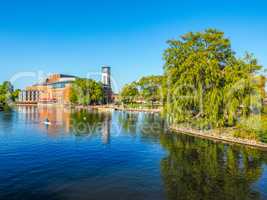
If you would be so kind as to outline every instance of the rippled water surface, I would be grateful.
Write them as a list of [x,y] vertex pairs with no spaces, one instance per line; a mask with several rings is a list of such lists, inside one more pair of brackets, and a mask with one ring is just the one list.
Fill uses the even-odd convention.
[[[0,199],[30,200],[35,199],[57,200],[80,199],[147,199],[151,200],[162,199],[197,199],[241,199],[267,199],[267,153],[263,151],[236,146],[230,146],[184,135],[167,132],[164,128],[164,123],[158,115],[139,113],[115,112],[90,112],[86,111],[74,112],[65,109],[28,107],[19,107],[15,111],[6,113],[0,111]],[[42,123],[47,117],[52,124],[48,126]]]

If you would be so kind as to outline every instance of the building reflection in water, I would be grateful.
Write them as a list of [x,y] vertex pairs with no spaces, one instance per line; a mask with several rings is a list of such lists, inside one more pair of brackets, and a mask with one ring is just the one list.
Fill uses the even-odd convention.
[[26,122],[30,122],[35,121],[33,122],[39,121],[38,111],[37,106],[30,106],[24,105],[26,106],[18,106],[18,108],[17,109],[20,115],[18,116],[20,117],[24,119],[25,119]]
[[103,122],[102,125],[102,143],[105,144],[109,144],[110,142],[110,136],[111,120],[111,116],[112,115],[108,114],[107,115],[106,114]]
[[[46,124],[45,127],[48,131],[49,134],[53,134],[64,133],[69,133],[71,128],[70,123],[71,110],[70,109],[62,108],[52,108],[52,109],[46,106],[42,106],[44,107],[38,107],[40,121],[43,122],[47,119],[51,122],[51,125],[47,126]],[[44,128],[44,124],[40,124],[40,128]],[[63,131],[62,132],[62,127],[65,130]]]
[[[38,128],[45,131],[48,135],[53,136],[55,136],[59,134],[65,134],[70,132],[70,121],[71,111],[68,109],[59,107],[39,106],[20,106],[18,107],[19,117],[25,118],[23,119],[26,121],[27,125],[34,125],[38,124]],[[44,124],[44,122],[47,118],[51,123],[52,124],[48,126]]]
[[[110,143],[111,115],[111,113],[107,112],[88,111],[86,110],[73,111],[73,110],[61,107],[49,106],[18,106],[19,117],[23,118],[26,122],[27,126],[36,126],[41,130],[45,131],[49,136],[56,136],[64,134],[69,134],[71,133],[78,137],[83,137],[97,135],[101,135],[102,144],[106,144]],[[52,125],[45,125],[44,122],[47,118]]]

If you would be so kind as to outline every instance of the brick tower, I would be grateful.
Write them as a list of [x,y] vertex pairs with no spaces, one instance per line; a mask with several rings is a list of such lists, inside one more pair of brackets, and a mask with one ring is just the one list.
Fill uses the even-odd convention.
[[104,103],[111,103],[112,99],[112,95],[111,80],[111,70],[110,66],[102,66],[102,82],[105,96],[104,99]]

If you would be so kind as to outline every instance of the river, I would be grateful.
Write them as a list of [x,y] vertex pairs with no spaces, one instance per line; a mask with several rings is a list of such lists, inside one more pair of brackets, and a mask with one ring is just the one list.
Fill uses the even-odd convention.
[[[108,112],[84,111],[73,111],[61,108],[27,106],[29,107],[19,107],[9,112],[0,112],[0,199],[7,200],[55,200],[114,199],[137,200],[142,199],[150,200],[165,199],[169,200],[184,199],[192,200],[207,199],[233,199],[237,200],[254,199],[267,199],[267,152],[240,146],[218,143],[207,140],[170,132],[165,129],[164,122],[158,114],[133,113],[116,111]],[[46,125],[42,122],[48,118],[52,125]]]

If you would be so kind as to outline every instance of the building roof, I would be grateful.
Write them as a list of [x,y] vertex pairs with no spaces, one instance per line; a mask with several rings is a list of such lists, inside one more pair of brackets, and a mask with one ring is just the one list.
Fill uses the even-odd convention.
[[59,74],[60,78],[76,78],[76,76],[63,74]]
[[31,85],[33,86],[46,86],[48,84],[44,83],[37,83],[35,84]]

